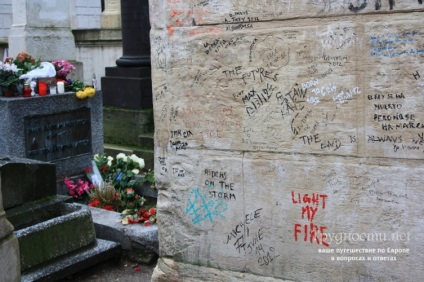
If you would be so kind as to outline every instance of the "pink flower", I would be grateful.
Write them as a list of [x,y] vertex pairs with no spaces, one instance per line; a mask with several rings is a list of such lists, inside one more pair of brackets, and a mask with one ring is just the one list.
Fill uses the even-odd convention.
[[57,76],[64,77],[66,78],[69,74],[71,72],[76,70],[75,66],[72,65],[69,61],[65,60],[56,60],[51,63],[54,65],[57,72]]

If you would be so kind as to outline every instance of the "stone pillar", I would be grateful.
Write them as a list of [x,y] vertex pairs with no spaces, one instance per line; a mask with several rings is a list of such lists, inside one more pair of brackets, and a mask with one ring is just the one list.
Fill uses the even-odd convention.
[[148,0],[121,0],[122,43],[123,45],[123,56],[116,61],[117,67],[106,67],[106,76],[101,80],[105,106],[115,106],[134,109],[139,109],[152,108],[151,68],[150,59],[150,38],[149,7]]
[[14,228],[8,220],[6,219],[3,204],[1,188],[1,171],[0,174],[0,281],[9,281],[13,282],[21,280],[21,274],[20,259],[18,239],[13,233]]
[[105,10],[102,12],[101,17],[101,28],[104,29],[117,29],[121,28],[121,16],[120,7],[121,1],[119,0],[105,0]]
[[15,57],[20,51],[27,51],[33,56],[48,61],[58,59],[75,60],[76,56],[76,51],[74,39],[70,26],[69,5],[69,0],[14,0],[12,4],[13,14],[13,23],[11,27],[9,38],[9,43],[10,55]]
[[122,0],[121,3],[122,30],[123,46],[123,56],[119,59],[116,62],[118,66],[150,66],[150,39],[149,34],[150,30],[148,0],[140,0],[136,1],[132,0]]

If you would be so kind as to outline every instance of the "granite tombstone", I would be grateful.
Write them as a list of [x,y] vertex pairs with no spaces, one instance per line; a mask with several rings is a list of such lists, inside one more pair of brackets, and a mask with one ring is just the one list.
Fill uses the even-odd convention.
[[90,164],[93,154],[103,152],[103,123],[102,100],[101,91],[92,98],[83,100],[77,99],[74,93],[69,93],[28,98],[19,97],[11,98],[0,97],[0,117],[3,122],[0,125],[0,155],[4,155],[55,163],[56,167],[56,176],[59,181],[67,176],[71,176],[81,174],[84,168]]

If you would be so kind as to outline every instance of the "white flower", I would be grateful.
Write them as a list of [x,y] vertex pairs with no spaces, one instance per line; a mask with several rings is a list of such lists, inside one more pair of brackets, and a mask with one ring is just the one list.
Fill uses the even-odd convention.
[[99,154],[95,154],[93,157],[94,162],[95,161],[99,161]]
[[7,71],[11,71],[15,73],[17,73],[19,71],[18,67],[14,64],[5,63],[4,65],[3,63],[3,69]]
[[134,175],[138,175],[140,171],[137,169],[133,169],[132,172]]
[[134,154],[132,154],[129,158],[134,162],[138,162],[139,161],[139,157],[138,157]]
[[113,161],[115,159],[113,157],[109,156],[107,158],[108,161]]
[[118,160],[122,159],[125,163],[127,160],[127,156],[123,153],[119,153],[116,157],[117,161]]
[[109,167],[112,166],[112,161],[110,159],[107,163],[107,167],[108,165]]
[[139,165],[140,170],[141,169],[145,167],[145,164],[144,159],[140,158],[139,159],[138,161]]

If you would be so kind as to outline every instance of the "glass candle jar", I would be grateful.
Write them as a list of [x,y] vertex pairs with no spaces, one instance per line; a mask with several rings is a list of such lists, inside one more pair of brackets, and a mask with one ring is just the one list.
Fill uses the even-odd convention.
[[46,82],[39,82],[38,85],[39,95],[41,96],[45,96],[47,93],[47,87]]
[[29,84],[24,84],[23,92],[23,96],[26,97],[31,97],[31,93],[32,91]]

